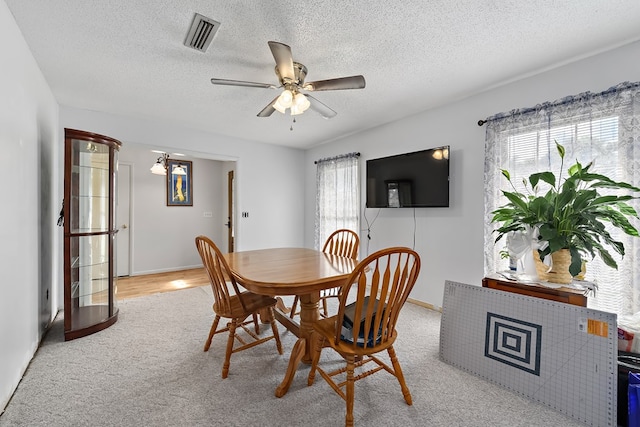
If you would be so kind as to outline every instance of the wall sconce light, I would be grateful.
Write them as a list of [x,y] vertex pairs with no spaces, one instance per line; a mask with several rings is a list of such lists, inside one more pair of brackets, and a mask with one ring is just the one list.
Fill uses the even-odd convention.
[[[161,156],[157,160],[155,164],[149,169],[153,174],[162,175],[166,176],[168,168],[169,154],[163,152],[157,152],[161,154]],[[187,173],[182,165],[178,164],[173,166],[171,173],[173,175],[187,175]],[[178,156],[183,156],[183,154],[177,153],[171,153]]]
[[150,170],[153,174],[162,175],[166,175],[167,171],[167,167],[169,156],[167,153],[162,153],[162,156],[158,158],[156,162],[150,169]]
[[172,171],[172,175],[187,175],[187,174],[182,165],[179,164],[174,166]]

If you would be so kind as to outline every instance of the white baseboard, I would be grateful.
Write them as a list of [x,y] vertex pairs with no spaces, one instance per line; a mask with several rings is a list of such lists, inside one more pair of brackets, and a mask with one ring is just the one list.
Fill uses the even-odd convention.
[[133,272],[130,276],[136,276],[154,274],[165,273],[179,271],[195,269],[204,267],[201,263],[200,265],[186,266],[161,269],[142,271]]

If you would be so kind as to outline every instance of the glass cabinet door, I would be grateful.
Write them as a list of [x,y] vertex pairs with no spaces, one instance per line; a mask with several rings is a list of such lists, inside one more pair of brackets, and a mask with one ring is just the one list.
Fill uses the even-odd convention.
[[109,190],[110,172],[109,168],[110,152],[110,146],[74,139],[72,140],[73,148],[71,152],[72,171],[71,178],[72,191],[71,198],[72,205],[70,211],[71,232],[76,233],[108,231],[109,223]]
[[[72,236],[70,239],[72,259],[71,268],[71,307],[72,329],[78,329],[90,326],[95,319],[106,320],[109,316],[109,255],[108,234],[80,236]],[[94,307],[91,318],[82,315],[89,307]]]
[[115,299],[116,285],[114,259],[116,233],[114,216],[115,212],[115,196],[118,150],[121,144],[114,139],[100,135],[71,129],[65,129],[65,198],[64,211],[65,225],[65,260],[65,297],[64,306],[65,340],[73,339],[97,332],[116,322],[118,312]]

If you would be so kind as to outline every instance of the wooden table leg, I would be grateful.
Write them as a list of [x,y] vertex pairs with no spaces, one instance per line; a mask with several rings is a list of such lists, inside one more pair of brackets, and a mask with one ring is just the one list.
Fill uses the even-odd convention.
[[281,384],[276,388],[275,395],[280,398],[286,394],[291,384],[300,361],[307,364],[311,364],[313,353],[313,343],[311,339],[311,335],[313,328],[313,324],[318,318],[318,310],[319,292],[313,294],[300,296],[300,305],[301,309],[300,316],[300,324],[298,330],[298,338],[292,350],[286,374]]
[[287,392],[293,380],[296,371],[300,361],[303,358],[306,346],[306,338],[299,338],[296,342],[292,350],[286,374],[281,384],[276,388],[275,395],[276,397],[280,397],[284,396]]
[[314,294],[300,296],[300,305],[301,309],[300,314],[300,321],[299,338],[304,338],[306,341],[304,354],[302,359],[303,363],[309,364],[312,362],[313,354],[313,340],[310,338],[313,331],[313,325],[319,318],[318,310],[319,292]]

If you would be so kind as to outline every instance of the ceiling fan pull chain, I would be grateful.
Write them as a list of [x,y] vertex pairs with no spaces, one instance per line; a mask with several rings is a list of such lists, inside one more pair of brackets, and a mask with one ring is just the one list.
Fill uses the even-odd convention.
[[293,123],[296,123],[296,120],[294,116],[292,124],[290,128],[290,131],[293,131]]

